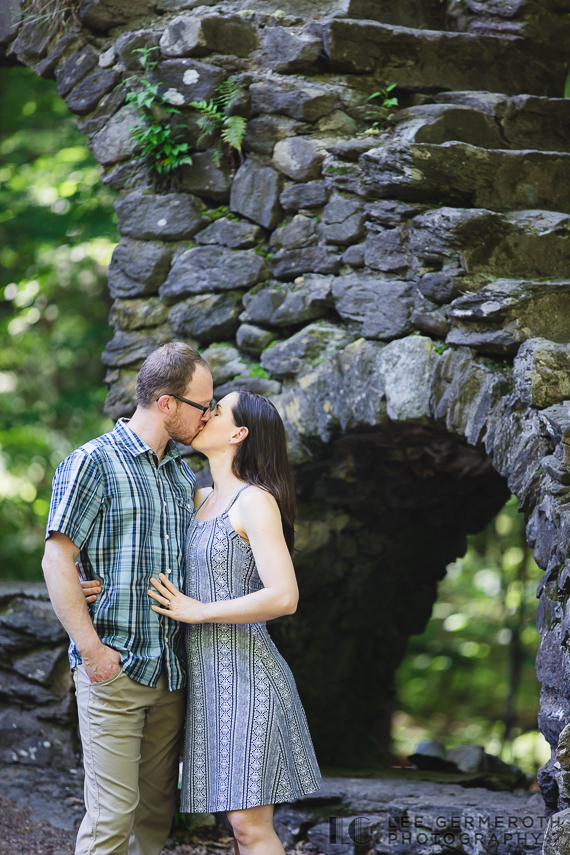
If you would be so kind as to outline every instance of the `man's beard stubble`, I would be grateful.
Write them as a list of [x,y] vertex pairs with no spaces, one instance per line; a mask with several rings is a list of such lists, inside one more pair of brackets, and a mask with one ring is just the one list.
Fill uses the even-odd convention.
[[178,415],[174,415],[165,421],[165,427],[167,432],[172,440],[187,445],[191,445],[193,440],[202,429],[202,424],[201,422],[193,432],[183,426],[182,421]]

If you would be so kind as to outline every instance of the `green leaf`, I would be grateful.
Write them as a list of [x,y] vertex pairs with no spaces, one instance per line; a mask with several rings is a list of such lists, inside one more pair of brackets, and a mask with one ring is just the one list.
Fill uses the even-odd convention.
[[225,119],[221,135],[223,141],[229,144],[238,151],[241,151],[242,142],[245,131],[246,121],[242,116],[230,116]]

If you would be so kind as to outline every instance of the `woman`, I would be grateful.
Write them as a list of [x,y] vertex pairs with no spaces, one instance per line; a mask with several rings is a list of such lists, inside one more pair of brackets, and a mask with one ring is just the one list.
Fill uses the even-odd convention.
[[264,622],[296,611],[298,590],[291,558],[294,542],[295,495],[283,424],[275,407],[263,396],[243,391],[224,396],[192,446],[208,457],[214,487],[197,491],[186,543],[186,595],[177,590],[163,573],[151,581],[152,610],[164,616],[187,623],[188,695],[181,801],[182,812],[226,812],[236,838],[235,851],[241,855],[284,855],[284,850],[273,828],[273,804],[289,801],[320,789],[322,781],[303,709],[291,671],[270,638]]

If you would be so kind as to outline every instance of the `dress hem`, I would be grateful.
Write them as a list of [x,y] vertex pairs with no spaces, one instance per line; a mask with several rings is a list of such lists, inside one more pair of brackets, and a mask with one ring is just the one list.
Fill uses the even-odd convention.
[[269,804],[285,804],[294,801],[303,797],[319,791],[323,787],[323,782],[319,787],[305,791],[301,791],[291,794],[288,798],[276,800],[273,802],[262,802],[258,804],[249,804],[245,805],[241,804],[237,806],[225,807],[216,806],[208,808],[204,810],[194,810],[186,803],[181,800],[180,813],[214,813],[218,812],[248,809],[254,807],[263,806]]

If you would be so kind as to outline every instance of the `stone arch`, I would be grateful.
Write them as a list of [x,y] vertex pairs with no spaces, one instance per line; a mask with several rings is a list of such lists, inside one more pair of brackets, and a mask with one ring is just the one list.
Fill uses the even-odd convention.
[[[308,565],[343,568],[319,612],[334,645],[339,589],[352,591],[346,569],[355,567],[372,589],[394,585],[397,560],[390,552],[394,531],[405,541],[412,521],[430,546],[420,574],[413,548],[400,562],[415,587],[410,620],[388,600],[385,635],[372,633],[375,615],[366,611],[366,632],[350,646],[352,662],[337,661],[311,696],[311,673],[302,672],[303,647],[312,630],[308,611],[295,638],[284,621],[279,630],[317,711],[334,702],[350,724],[355,711],[371,710],[361,734],[338,753],[341,765],[385,744],[388,692],[362,691],[382,641],[390,639],[396,652],[385,672],[386,686],[407,633],[421,631],[439,573],[459,551],[465,533],[483,525],[500,507],[508,484],[528,519],[528,540],[545,575],[539,588],[541,706],[540,725],[554,752],[541,775],[541,788],[551,810],[569,805],[563,728],[570,720],[567,649],[569,440],[570,284],[565,278],[570,246],[570,103],[562,98],[570,39],[569,0],[541,4],[469,3],[410,0],[396,4],[363,0],[289,1],[286,12],[269,13],[261,0],[223,0],[218,4],[170,0],[79,0],[72,16],[25,17],[18,0],[9,0],[0,19],[3,62],[23,62],[42,76],[53,77],[103,169],[102,180],[118,191],[116,206],[121,239],[109,271],[115,334],[106,351],[109,415],[130,414],[137,368],[151,349],[176,336],[208,347],[220,393],[240,385],[272,395],[285,418],[299,479],[302,512],[300,565],[309,603],[320,580]],[[125,78],[137,72],[136,48],[159,47],[155,79],[162,92],[174,89],[188,120],[188,139],[196,151],[175,192],[156,194],[129,132],[137,116],[125,102]],[[200,145],[189,101],[210,96],[229,74],[239,75],[245,95],[237,108],[248,121],[242,165],[216,164],[211,147]],[[402,108],[380,132],[369,134],[368,96],[393,82]],[[212,212],[222,204],[234,215],[216,219]],[[331,729],[316,734],[324,746],[335,736]],[[393,575],[373,575],[383,561]],[[445,538],[436,514],[449,520]]]

